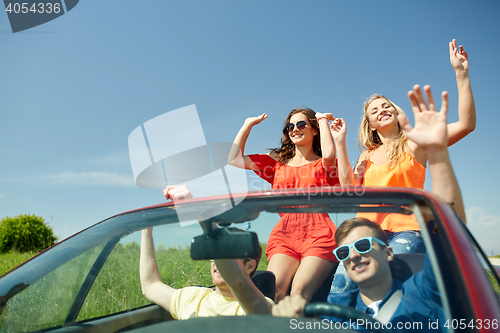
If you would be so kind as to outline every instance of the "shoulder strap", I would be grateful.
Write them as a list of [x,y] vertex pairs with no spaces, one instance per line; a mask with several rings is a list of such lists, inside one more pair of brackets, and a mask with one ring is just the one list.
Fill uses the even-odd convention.
[[401,301],[403,294],[402,290],[397,290],[397,291],[393,293],[389,299],[385,303],[380,310],[378,314],[374,318],[385,324],[387,324],[390,320],[396,311]]

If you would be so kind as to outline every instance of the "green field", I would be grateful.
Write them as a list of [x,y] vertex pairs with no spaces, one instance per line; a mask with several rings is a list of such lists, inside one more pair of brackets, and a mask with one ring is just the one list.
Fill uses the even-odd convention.
[[[61,266],[12,298],[5,309],[0,315],[0,332],[17,332],[37,330],[62,325],[72,302],[95,260],[102,249],[98,247],[87,252]],[[139,273],[139,261],[140,247],[138,243],[132,242],[127,244],[117,244],[96,279],[78,315],[77,321],[103,316],[149,304],[142,294],[140,286]],[[175,288],[197,285],[211,286],[210,261],[191,261],[189,248],[174,247],[166,248],[160,245],[156,251],[158,266],[164,283]],[[34,255],[34,253],[18,253],[0,254],[0,274],[3,274]],[[490,280],[496,292],[500,293],[500,290],[491,272],[487,271]],[[258,269],[266,270],[268,263],[264,254]],[[68,276],[74,277],[69,280]]]
[[23,262],[37,254],[37,253],[32,252],[26,253],[13,252],[9,253],[6,253],[0,254],[0,276],[4,275],[7,272],[16,267]]
[[[102,248],[97,247],[61,266],[9,300],[6,308],[0,315],[0,332],[14,332],[38,330],[63,324],[72,302],[95,260]],[[132,242],[125,245],[118,243],[108,258],[94,282],[78,315],[77,321],[98,317],[142,306],[150,303],[142,294],[140,285],[139,272],[139,261],[140,247],[138,243]],[[211,286],[210,261],[191,261],[189,248],[165,248],[160,245],[156,250],[156,257],[161,275],[164,283],[175,288],[179,288],[196,285]],[[1,255],[0,259],[2,264],[0,274],[4,274],[35,254],[10,253]],[[267,269],[267,261],[264,254],[258,268],[262,270]]]

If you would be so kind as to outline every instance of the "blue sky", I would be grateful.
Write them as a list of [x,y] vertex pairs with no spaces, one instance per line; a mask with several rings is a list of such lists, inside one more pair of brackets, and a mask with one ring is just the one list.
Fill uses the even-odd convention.
[[[411,110],[406,93],[415,84],[430,84],[435,94],[446,89],[450,94],[449,122],[457,120],[457,92],[454,72],[449,62],[448,43],[453,37],[469,52],[471,81],[477,108],[477,127],[473,133],[449,149],[463,193],[471,229],[488,253],[500,253],[500,214],[496,209],[500,178],[489,171],[500,163],[497,151],[499,115],[497,111],[500,69],[498,65],[500,22],[500,1],[475,1],[284,1],[159,1],[105,0],[100,1],[81,1],[73,10],[57,19],[24,32],[12,34],[6,13],[0,14],[0,217],[27,213],[44,217],[58,236],[65,237],[119,212],[163,202],[162,191],[139,188],[135,185],[128,153],[128,136],[138,126],[163,113],[192,104],[196,105],[207,142],[232,141],[245,118],[266,112],[270,117],[253,130],[246,148],[247,153],[259,153],[279,144],[281,125],[288,112],[295,107],[305,106],[343,118],[347,121],[350,159],[354,162],[359,155],[356,140],[364,100],[374,93],[385,94],[410,114]],[[182,127],[182,122],[170,126]]]

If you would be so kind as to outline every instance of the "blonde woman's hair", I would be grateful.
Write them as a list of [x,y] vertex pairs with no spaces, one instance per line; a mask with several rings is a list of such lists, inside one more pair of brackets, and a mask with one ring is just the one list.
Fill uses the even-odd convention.
[[[358,141],[358,145],[361,151],[365,150],[372,151],[383,145],[383,144],[376,130],[372,130],[369,122],[368,107],[370,103],[377,99],[383,98],[393,106],[398,114],[405,114],[403,110],[385,96],[375,94],[370,97],[363,105],[364,112],[359,132]],[[403,152],[406,151],[414,159],[413,153],[408,149],[408,139],[405,133],[398,123],[399,132],[394,141],[394,144],[388,150],[388,164],[389,168],[393,168],[403,159]]]

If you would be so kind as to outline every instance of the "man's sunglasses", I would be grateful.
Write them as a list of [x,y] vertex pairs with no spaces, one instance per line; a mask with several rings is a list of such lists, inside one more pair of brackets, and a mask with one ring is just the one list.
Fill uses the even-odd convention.
[[285,127],[287,128],[288,132],[292,132],[294,129],[296,125],[298,130],[302,130],[306,127],[307,123],[307,121],[303,121],[305,120],[301,121],[298,121],[296,124],[292,123],[287,123]]
[[370,252],[372,249],[372,241],[374,241],[385,247],[387,246],[382,240],[372,237],[366,237],[358,240],[350,244],[344,245],[337,248],[333,251],[333,253],[339,261],[343,261],[347,260],[350,256],[350,251],[353,247],[358,253],[362,254]]

